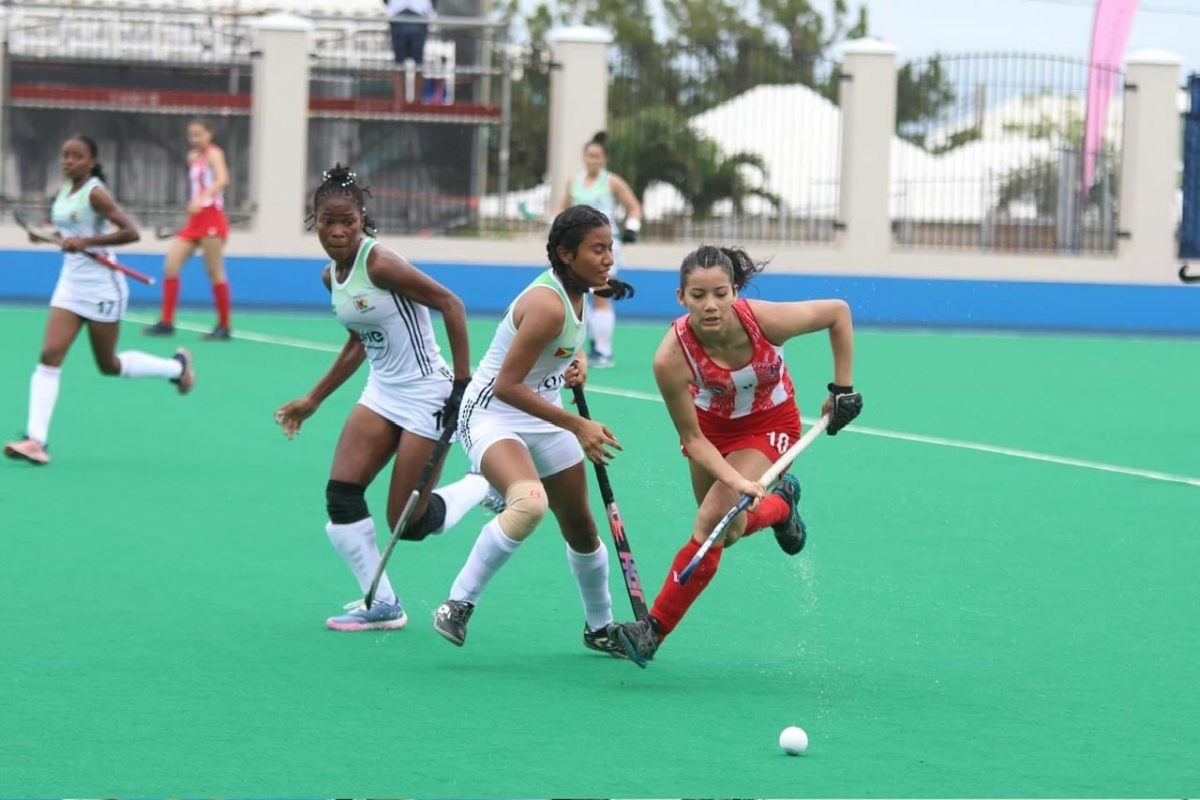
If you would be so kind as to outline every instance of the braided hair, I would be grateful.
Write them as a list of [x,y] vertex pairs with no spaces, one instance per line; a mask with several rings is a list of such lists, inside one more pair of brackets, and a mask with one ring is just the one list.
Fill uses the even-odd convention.
[[635,291],[632,285],[613,278],[609,279],[606,286],[593,289],[571,274],[569,267],[558,254],[559,247],[575,254],[589,232],[600,227],[612,227],[608,217],[596,209],[586,205],[573,205],[555,218],[547,241],[546,250],[551,268],[566,289],[584,294],[590,291],[598,296],[615,300],[620,300],[634,296]]
[[709,245],[702,245],[684,258],[680,268],[680,290],[685,288],[687,277],[696,269],[721,268],[729,277],[734,289],[740,292],[750,281],[754,275],[762,271],[768,262],[755,263],[743,249],[735,247],[720,247]]
[[376,224],[367,211],[366,199],[371,196],[369,188],[358,183],[357,174],[348,167],[337,162],[333,168],[324,171],[322,183],[318,186],[313,195],[312,210],[306,219],[310,231],[315,225],[318,213],[326,201],[333,197],[349,197],[363,215],[363,231],[370,236],[375,236],[377,232]]

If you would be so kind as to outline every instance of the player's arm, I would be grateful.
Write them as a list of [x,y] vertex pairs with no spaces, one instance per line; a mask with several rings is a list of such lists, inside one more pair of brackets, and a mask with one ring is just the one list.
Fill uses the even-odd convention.
[[624,230],[620,235],[623,242],[632,243],[636,241],[641,225],[643,213],[641,205],[628,183],[622,177],[610,173],[610,190],[616,199],[626,210]]
[[842,300],[831,299],[781,303],[749,300],[751,307],[764,333],[771,342],[781,344],[796,336],[828,329],[834,362],[834,384],[849,387],[853,385],[853,368],[854,340],[852,316],[848,304]]
[[71,237],[63,240],[61,246],[64,251],[75,252],[94,247],[104,247],[135,242],[140,238],[138,231],[119,204],[100,186],[95,186],[89,194],[89,202],[92,208],[102,215],[114,226],[114,230],[96,236],[86,237]]
[[367,270],[372,283],[379,288],[400,293],[416,302],[441,313],[451,350],[455,380],[464,381],[470,379],[470,356],[465,307],[460,298],[444,286],[413,266],[398,254],[386,248],[374,247],[368,255]]
[[518,300],[513,310],[513,321],[516,327],[516,334],[498,373],[493,390],[494,396],[517,409],[546,421],[576,435],[587,457],[600,464],[614,456],[606,447],[622,449],[608,427],[596,421],[585,419],[545,400],[523,382],[540,355],[559,335],[565,322],[566,310],[556,294],[546,291],[529,291]]
[[[571,194],[572,180],[568,179],[565,185],[561,201],[557,210],[556,209],[555,215],[560,214],[567,210],[571,205]],[[553,223],[553,216],[547,222]]]
[[[351,331],[342,349],[327,372],[305,396],[287,403],[275,412],[275,419],[282,427],[286,436],[290,439],[298,433],[304,421],[317,411],[321,403],[355,373],[365,359],[365,350],[357,334]],[[328,289],[331,284],[330,271],[328,266],[323,275],[323,281]]]
[[214,145],[207,149],[206,156],[213,173],[212,183],[201,192],[200,197],[203,201],[207,201],[226,188],[229,183],[229,175],[224,150]]
[[763,486],[743,476],[725,460],[718,450],[702,433],[689,387],[692,379],[692,373],[673,331],[669,331],[658,348],[653,363],[655,379],[682,444],[686,448],[689,458],[700,466],[716,479],[738,493],[759,497],[764,495]]

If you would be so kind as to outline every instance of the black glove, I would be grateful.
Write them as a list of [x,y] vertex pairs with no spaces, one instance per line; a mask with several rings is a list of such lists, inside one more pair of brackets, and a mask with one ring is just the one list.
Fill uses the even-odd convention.
[[831,382],[827,387],[831,397],[830,421],[827,428],[827,433],[832,436],[846,426],[861,413],[863,403],[861,394],[853,391],[853,386],[840,386]]
[[628,244],[636,243],[638,236],[637,231],[626,227],[621,234],[621,242]]
[[443,428],[447,427],[456,428],[460,407],[465,390],[470,383],[471,377],[454,379],[452,390],[446,400],[440,413]]

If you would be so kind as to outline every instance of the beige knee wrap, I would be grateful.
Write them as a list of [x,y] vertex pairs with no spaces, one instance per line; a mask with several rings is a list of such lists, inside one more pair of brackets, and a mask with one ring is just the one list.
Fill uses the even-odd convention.
[[520,480],[510,485],[506,494],[506,509],[498,515],[497,520],[506,537],[515,541],[522,541],[532,534],[548,510],[548,502],[544,488],[540,481]]

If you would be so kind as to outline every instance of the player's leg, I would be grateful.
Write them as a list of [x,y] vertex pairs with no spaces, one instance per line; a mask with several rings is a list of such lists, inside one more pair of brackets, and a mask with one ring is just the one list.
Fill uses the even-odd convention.
[[464,565],[454,580],[449,597],[434,613],[434,627],[444,637],[459,647],[465,642],[467,623],[486,586],[536,528],[549,508],[546,493],[525,442],[506,429],[502,420],[492,420],[492,425],[476,418],[471,420],[470,457],[489,483],[505,496],[506,506],[502,512],[483,526]]
[[178,236],[170,243],[164,264],[164,276],[161,314],[158,322],[143,329],[146,335],[172,335],[174,331],[174,320],[180,289],[179,273],[196,248],[196,242]]
[[624,655],[619,643],[607,634],[613,621],[612,599],[609,589],[609,557],[607,549],[599,538],[589,502],[587,472],[582,451],[575,436],[565,432],[539,435],[531,443],[531,452],[540,472],[547,475],[543,479],[550,505],[566,543],[567,560],[578,587],[585,617],[583,639],[585,647],[618,656]]
[[615,327],[615,312],[612,300],[592,295],[593,309],[588,321],[592,336],[592,350],[589,354],[589,366],[599,368],[606,368],[614,365],[613,352],[613,339]]
[[93,354],[97,367],[102,374],[130,378],[154,378],[165,379],[176,385],[180,394],[187,394],[194,387],[195,378],[190,353],[184,348],[179,348],[172,358],[163,358],[139,351],[128,350],[117,353],[116,347],[119,336],[119,322],[103,322],[88,320],[87,325]]
[[207,274],[211,283],[214,302],[217,313],[217,323],[213,331],[203,336],[204,340],[230,340],[231,300],[229,286],[224,264],[224,238],[219,236],[207,236],[200,240],[200,246]]
[[[367,592],[380,560],[380,555],[375,526],[365,499],[365,489],[396,451],[401,430],[383,416],[361,404],[356,404],[348,417],[337,444],[326,492],[328,520],[326,531],[332,545],[350,569],[363,593]],[[355,607],[347,614],[327,619],[329,629],[348,631],[401,628],[408,620],[385,573],[381,578],[371,609]]]
[[23,459],[39,465],[47,464],[50,459],[46,449],[50,424],[57,399],[60,380],[61,366],[71,345],[85,322],[82,317],[63,308],[51,307],[45,331],[40,357],[30,381],[30,398],[25,438],[6,444],[4,451],[9,458]]

